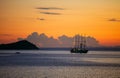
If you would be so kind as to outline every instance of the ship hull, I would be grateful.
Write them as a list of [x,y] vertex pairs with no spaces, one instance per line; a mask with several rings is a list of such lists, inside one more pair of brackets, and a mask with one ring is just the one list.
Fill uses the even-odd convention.
[[85,49],[84,50],[76,49],[78,48],[73,48],[72,50],[71,48],[71,53],[87,53],[89,51]]

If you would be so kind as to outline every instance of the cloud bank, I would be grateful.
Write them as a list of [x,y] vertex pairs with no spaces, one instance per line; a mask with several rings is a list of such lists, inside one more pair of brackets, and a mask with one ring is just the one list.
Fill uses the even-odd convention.
[[[31,33],[31,34],[27,36],[26,40],[27,40],[35,44],[39,47],[46,48],[69,48],[73,47],[73,41],[74,41],[73,37],[69,37],[65,35],[59,36],[58,39],[52,38],[54,37],[49,37],[43,33],[41,34],[36,33],[38,32],[35,32]],[[88,36],[87,38],[86,36],[87,42],[86,41],[87,47],[99,47],[100,46],[99,43],[95,38]],[[18,38],[18,40],[22,40],[24,38]]]

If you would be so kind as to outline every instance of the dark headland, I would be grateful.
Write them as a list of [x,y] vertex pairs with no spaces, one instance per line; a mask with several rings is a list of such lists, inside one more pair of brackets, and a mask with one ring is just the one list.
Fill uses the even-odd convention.
[[35,47],[37,46],[32,43],[26,40],[22,40],[17,42],[6,44],[0,44],[0,50],[38,50],[40,48],[37,47]]

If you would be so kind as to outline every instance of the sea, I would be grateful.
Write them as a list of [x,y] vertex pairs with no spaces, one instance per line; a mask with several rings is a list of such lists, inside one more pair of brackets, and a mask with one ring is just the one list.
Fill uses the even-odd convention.
[[[71,55],[70,51],[61,51],[57,50],[53,51],[43,50],[0,50],[0,78],[120,78],[120,51],[90,51],[86,54],[78,54],[72,53]],[[21,53],[19,54],[15,53],[17,52]]]

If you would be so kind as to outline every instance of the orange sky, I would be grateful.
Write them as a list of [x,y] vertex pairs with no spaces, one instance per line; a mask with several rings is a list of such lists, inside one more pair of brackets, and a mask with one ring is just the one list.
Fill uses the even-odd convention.
[[[81,34],[81,33],[89,35],[94,37],[101,43],[99,44],[110,46],[110,45],[115,46],[120,45],[120,0],[0,0],[0,43],[7,43],[12,42],[17,40],[17,38],[21,37],[25,38],[26,37],[33,32],[44,33],[48,35],[49,36],[53,36],[56,38],[61,35],[65,34],[69,36],[72,36],[76,34],[77,33]],[[35,9],[39,7],[44,7],[50,8],[52,7],[61,8],[64,10],[56,9],[51,9],[47,10],[43,9]],[[59,13],[60,13],[60,15],[48,14],[44,14],[40,12]],[[45,19],[43,20],[38,20],[40,19]]]

